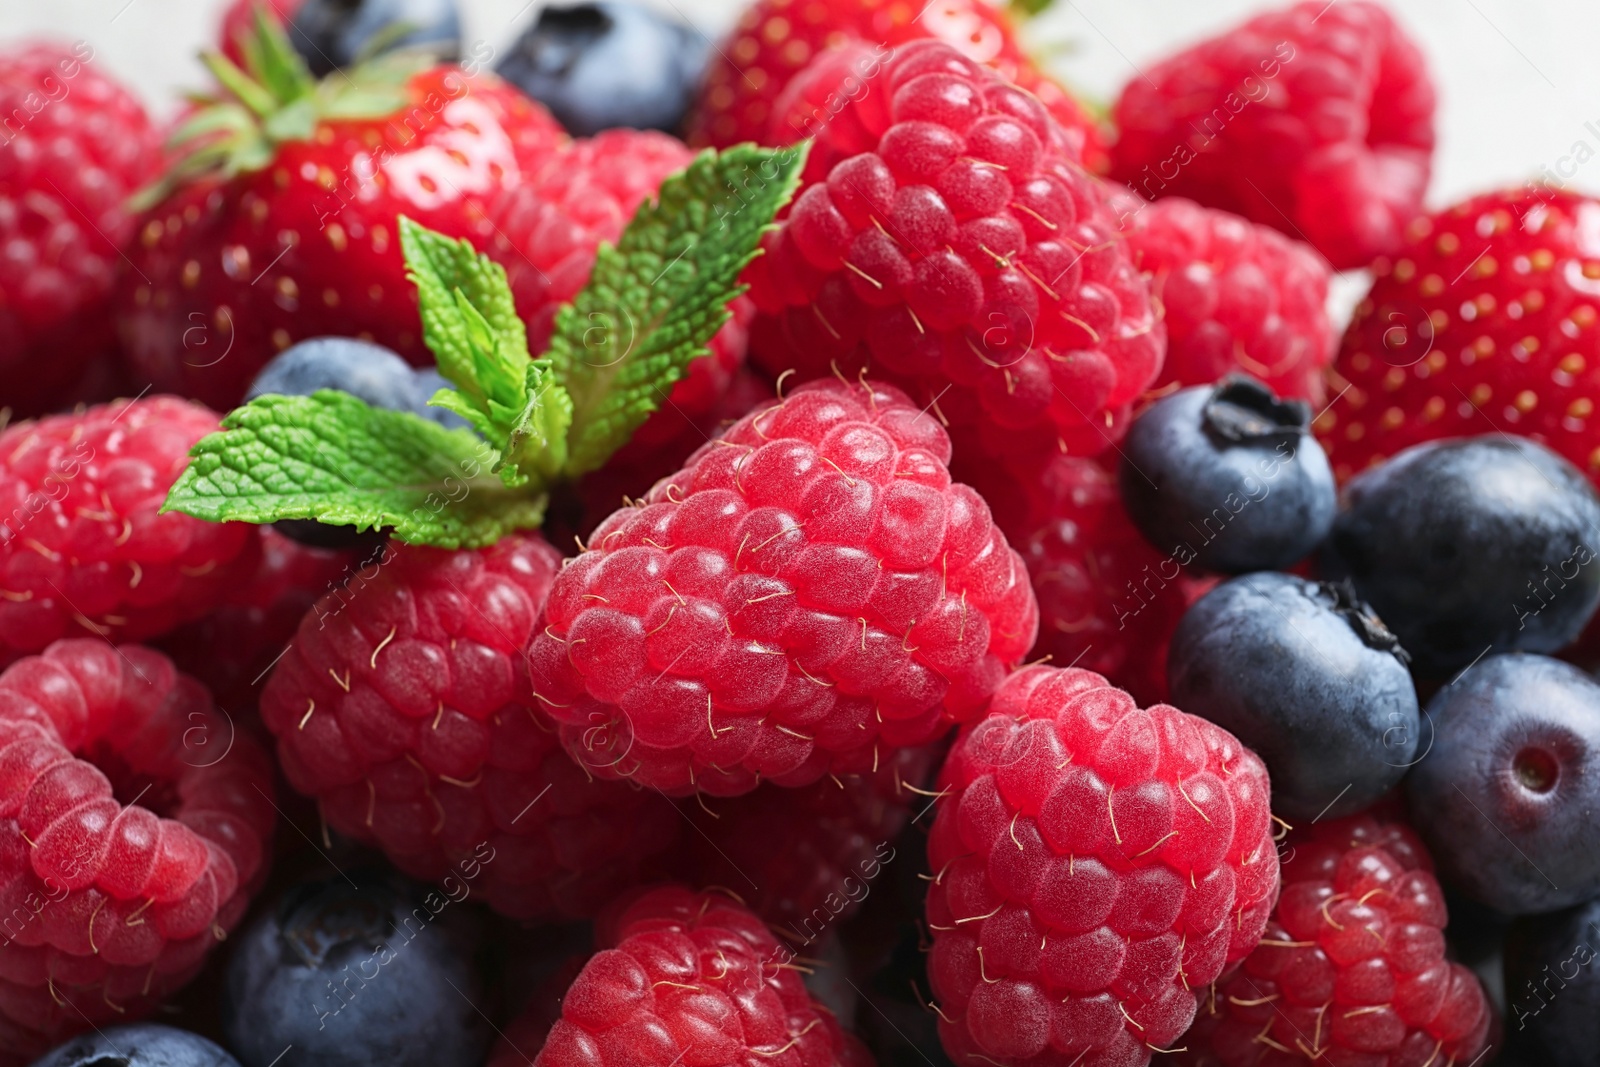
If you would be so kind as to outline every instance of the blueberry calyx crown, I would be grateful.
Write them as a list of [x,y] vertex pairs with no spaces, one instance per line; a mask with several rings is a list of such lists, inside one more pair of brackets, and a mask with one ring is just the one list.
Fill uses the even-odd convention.
[[1345,619],[1364,644],[1375,650],[1391,653],[1404,667],[1410,664],[1411,656],[1402,646],[1397,635],[1386,626],[1373,608],[1358,596],[1350,579],[1342,579],[1338,581],[1317,583],[1322,596],[1331,601],[1331,609]]
[[336,947],[346,944],[381,945],[392,930],[392,923],[387,910],[373,894],[348,889],[329,880],[300,885],[286,895],[280,910],[280,927],[282,940],[307,967],[320,967]]
[[1206,431],[1221,444],[1250,444],[1263,441],[1294,440],[1309,432],[1311,417],[1310,407],[1301,400],[1278,398],[1264,383],[1245,375],[1234,374],[1225,378],[1216,386],[1202,410],[1202,423]]

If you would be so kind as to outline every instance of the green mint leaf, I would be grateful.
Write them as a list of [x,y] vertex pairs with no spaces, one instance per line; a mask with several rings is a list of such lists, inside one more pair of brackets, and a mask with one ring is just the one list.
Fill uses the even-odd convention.
[[401,541],[451,548],[487,546],[513,530],[537,527],[542,519],[544,497],[515,491],[490,472],[498,450],[466,430],[452,430],[410,413],[375,408],[344,392],[323,389],[310,396],[262,396],[224,416],[223,429],[200,440],[190,452],[192,460],[169,493],[163,511],[178,511],[206,520],[263,523],[296,517],[367,529],[389,527]]
[[662,184],[657,200],[642,205],[616,245],[601,244],[589,282],[573,302],[559,309],[548,355],[558,380],[570,396],[572,426],[568,436],[567,475],[576,477],[598,468],[666,398],[691,360],[706,353],[706,345],[728,318],[727,303],[744,291],[737,281],[778,211],[794,194],[810,143],[770,150],[745,144],[721,153],[707,151]]
[[506,448],[504,462],[521,471],[537,473],[546,484],[560,478],[568,459],[567,438],[573,415],[572,399],[560,384],[548,359],[540,359],[529,363],[526,381],[528,400],[511,431]]

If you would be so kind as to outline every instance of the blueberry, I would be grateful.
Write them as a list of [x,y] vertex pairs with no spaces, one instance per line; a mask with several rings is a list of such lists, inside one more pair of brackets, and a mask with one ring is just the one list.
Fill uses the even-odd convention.
[[1348,482],[1322,562],[1330,575],[1347,577],[1400,637],[1420,675],[1443,678],[1490,651],[1554,652],[1575,639],[1600,603],[1600,566],[1595,565],[1600,526],[1600,498],[1581,472],[1549,449],[1525,439],[1497,435],[1432,442],[1408,449]]
[[1505,952],[1506,1032],[1510,1039],[1529,1061],[1547,1067],[1593,1067],[1600,1044],[1600,899],[1566,911],[1517,920],[1507,938]]
[[1242,376],[1231,377],[1218,385],[1187,388],[1157,402],[1133,421],[1123,448],[1120,483],[1127,510],[1147,540],[1179,562],[1231,574],[1286,568],[1310,553],[1325,538],[1337,508],[1334,479],[1325,454],[1310,433],[1310,410],[1302,401],[1277,399],[1263,384]]
[[373,53],[397,48],[425,46],[445,62],[459,59],[460,19],[454,0],[306,0],[294,13],[288,34],[293,45],[319,79],[338,68],[346,68]]
[[535,24],[517,42],[496,68],[499,74],[545,105],[570,133],[585,137],[613,127],[678,131],[696,90],[709,52],[709,42],[702,34],[649,8],[622,0],[544,8]]
[[60,1045],[35,1062],[31,1067],[239,1067],[238,1061],[213,1042],[192,1033],[157,1024],[140,1023],[113,1027],[80,1035]]
[[1341,816],[1363,810],[1399,782],[1414,759],[1419,737],[1420,708],[1403,652],[1392,632],[1347,588],[1268,571],[1225,581],[1190,608],[1177,628],[1169,651],[1168,672],[1174,705],[1221,725],[1261,756],[1270,771],[1273,809],[1290,820]]
[[1548,657],[1517,652],[1485,658],[1435,695],[1426,709],[1434,737],[1407,781],[1412,818],[1431,850],[1442,874],[1465,894],[1510,916],[1562,909],[1600,894],[1600,849],[1594,848],[1594,817],[1600,809],[1600,684],[1574,666]]
[[[479,1067],[492,1033],[480,1008],[491,1008],[476,956],[485,948],[480,917],[465,897],[422,886],[380,869],[351,870],[354,884],[339,875],[295,886],[248,925],[227,963],[222,1011],[222,1030],[246,1067],[267,1067],[291,1044],[299,1063],[315,1063],[322,1067]],[[470,883],[455,877],[454,884],[470,889]]]

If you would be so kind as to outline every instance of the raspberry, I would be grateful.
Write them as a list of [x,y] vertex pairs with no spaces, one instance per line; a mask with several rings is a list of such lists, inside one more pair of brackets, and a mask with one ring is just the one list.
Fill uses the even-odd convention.
[[1256,947],[1278,888],[1278,862],[1269,820],[1267,772],[1258,758],[1220,727],[1163,704],[1140,710],[1131,697],[1089,671],[1035,666],[1014,674],[997,693],[988,716],[963,732],[940,774],[940,807],[929,842],[928,924],[934,935],[928,974],[940,1007],[942,1043],[957,1064],[986,1060],[1007,1065],[1142,1065],[1186,1031],[1195,1013],[1195,993]]
[[29,1059],[71,1033],[147,1014],[198,972],[207,954],[243,916],[251,893],[263,879],[275,820],[271,762],[254,740],[213,708],[205,689],[152,649],[81,638],[57,642],[40,655],[20,660],[0,675],[0,916],[0,1062],[11,1052]]
[[[1102,174],[1108,165],[1102,134],[1093,116],[1056,82],[1040,72],[1018,44],[1015,28],[1003,9],[977,0],[933,0],[910,7],[870,0],[818,0],[798,9],[788,0],[759,0],[746,9],[736,28],[711,57],[698,102],[689,119],[689,142],[724,148],[746,141],[782,145],[812,133],[812,118],[792,125],[773,121],[784,113],[783,94],[815,57],[844,43],[864,44],[881,57],[914,40],[940,40],[975,62],[996,70],[1040,100],[1064,130],[1072,159]],[[876,70],[868,67],[859,76],[866,82]]]
[[[538,170],[508,188],[492,211],[496,235],[487,248],[505,267],[520,313],[527,322],[531,349],[538,354],[547,347],[559,306],[571,301],[588,281],[600,242],[616,242],[641,203],[653,197],[664,178],[687,167],[695,154],[672,135],[618,128],[554,150]],[[670,442],[685,423],[711,411],[745,359],[748,325],[754,309],[741,297],[730,306],[734,316],[709,343],[710,355],[690,362],[686,375],[629,442],[643,449]]]
[[721,895],[666,885],[619,904],[600,924],[598,941],[604,948],[590,959],[563,999],[562,1018],[555,1023],[534,1067],[633,1067],[640,1064],[760,1064],[776,1067],[823,1065],[868,1067],[871,1058],[822,1006],[811,1000],[798,972],[788,964],[796,955],[780,944],[753,913]]
[[586,915],[631,879],[639,862],[671,844],[678,817],[666,802],[614,784],[594,782],[562,752],[554,734],[536,720],[520,661],[560,560],[542,538],[513,535],[482,551],[452,551],[391,544],[386,552],[340,587],[319,599],[268,681],[261,699],[261,717],[277,739],[280,763],[291,786],[316,800],[326,821],[343,834],[380,848],[403,872],[433,882],[487,843],[495,858],[483,863],[480,885],[490,906],[519,919]]
[[1164,308],[1168,339],[1167,357],[1155,386],[1210,384],[1239,369],[1266,383],[1278,396],[1304,398],[1320,407],[1323,394],[1323,369],[1331,360],[1337,342],[1325,307],[1331,273],[1327,263],[1305,244],[1230,213],[1206,208],[1173,196],[1147,204],[1123,192],[1113,205],[1129,223],[1125,231],[1135,265],[1152,278],[1152,295]]
[[1187,610],[1216,581],[1192,577],[1173,559],[1155,548],[1137,531],[1122,502],[1115,471],[1096,460],[1062,456],[1052,462],[1036,486],[1016,491],[1033,497],[1035,510],[1044,513],[1021,546],[1039,603],[1041,624],[1035,655],[1049,655],[1056,664],[1072,664],[1103,675],[1147,702],[1167,699],[1166,658],[1172,635]]
[[895,858],[894,842],[916,809],[928,806],[916,794],[935,764],[934,746],[898,750],[871,773],[822,780],[793,790],[766,783],[750,794],[713,807],[714,818],[697,818],[698,806],[685,801],[679,807],[700,833],[688,836],[675,868],[696,884],[730,887],[764,920],[783,928],[784,937],[810,948],[828,927],[855,914],[884,866]]
[[337,585],[357,562],[355,553],[308,547],[277,532],[270,526],[261,526],[261,558],[254,572],[229,591],[220,605],[203,619],[184,625],[156,642],[181,670],[203,682],[221,707],[239,709],[255,707],[259,684],[294,635],[300,623],[320,595]]
[[1415,443],[1499,431],[1539,440],[1594,478],[1600,477],[1600,421],[1592,417],[1600,372],[1600,341],[1590,275],[1600,270],[1600,257],[1587,237],[1600,201],[1531,184],[1529,188],[1484,194],[1415,222],[1399,255],[1374,264],[1375,281],[1346,332],[1335,365],[1334,389],[1351,388],[1315,425],[1341,481]]
[[885,62],[869,93],[858,94],[816,136],[802,191],[745,276],[761,314],[752,330],[752,353],[773,374],[794,368],[804,380],[867,366],[908,391],[919,405],[936,405],[964,452],[971,438],[992,453],[1086,453],[1104,450],[1116,432],[1114,422],[1153,379],[1160,365],[1166,335],[1093,178],[1074,165],[1061,145],[1061,131],[1034,98],[943,45],[925,41],[905,45]]
[[119,250],[132,234],[133,222],[125,201],[155,175],[160,163],[160,136],[135,96],[103,74],[88,43],[73,45],[34,45],[0,56],[0,115],[5,116],[0,168],[0,294],[0,404],[29,413],[46,410],[98,356],[115,348],[108,307],[113,280],[121,262]]
[[603,778],[628,779],[675,796],[700,791],[723,796],[749,792],[764,778],[785,786],[803,786],[828,774],[868,772],[892,749],[928,743],[951,721],[972,718],[1033,642],[1037,612],[1024,570],[975,491],[949,481],[949,440],[938,423],[893,388],[828,380],[809,384],[744,419],[694,454],[683,471],[657,484],[642,504],[618,511],[593,532],[588,549],[561,571],[528,657],[535,692],[571,754]]
[[180,513],[159,514],[167,493],[186,463],[188,448],[220,425],[212,412],[171,396],[114,403],[15,425],[0,433],[0,652],[36,652],[63,636],[95,634],[117,641],[149,638],[208,612],[257,564],[258,538],[247,524],[211,524]]
[[1307,0],[1284,9],[1268,12],[1148,69],[1129,83],[1112,111],[1120,135],[1113,154],[1112,174],[1146,198],[1178,194],[1305,238],[1338,269],[1358,268],[1399,247],[1405,225],[1420,211],[1431,168],[1435,95],[1421,52],[1381,5],[1360,0],[1329,6],[1322,0]]
[[1475,1062],[1487,1043],[1491,1014],[1483,988],[1470,969],[1445,959],[1446,904],[1425,849],[1408,827],[1368,814],[1311,826],[1308,833],[1293,835],[1282,866],[1283,890],[1263,940],[1234,975],[1202,994],[1199,1018],[1185,1041],[1191,1051],[1185,1061],[1198,1067],[1289,1067],[1295,1064],[1466,1064]]

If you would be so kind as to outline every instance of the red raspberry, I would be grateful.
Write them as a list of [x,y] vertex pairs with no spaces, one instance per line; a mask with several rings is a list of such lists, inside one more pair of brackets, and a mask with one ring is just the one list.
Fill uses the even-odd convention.
[[949,481],[949,439],[937,422],[893,388],[829,380],[809,384],[746,418],[700,449],[681,472],[657,484],[641,505],[619,510],[592,534],[589,550],[568,563],[556,583],[528,657],[533,687],[571,754],[603,778],[628,779],[673,795],[746,793],[766,778],[788,787],[812,783],[824,775],[867,772],[893,749],[928,743],[950,722],[973,717],[1035,639],[1036,608],[1021,565],[975,491]]
[[1063,128],[1071,158],[1100,174],[1109,166],[1102,135],[1095,118],[1054,80],[1042,74],[1018,44],[1015,28],[1003,8],[977,0],[919,0],[914,6],[877,0],[813,0],[799,7],[790,0],[760,0],[746,9],[736,28],[711,57],[699,100],[689,117],[690,143],[726,147],[745,141],[783,145],[813,133],[813,122],[774,125],[774,115],[783,114],[782,93],[817,54],[846,42],[864,42],[882,56],[909,42],[926,39],[942,41],[974,62],[993,68],[1041,101]]
[[[537,354],[547,346],[559,307],[573,300],[589,279],[600,242],[616,242],[642,202],[654,197],[663,179],[687,167],[696,154],[671,135],[659,132],[618,129],[577,141],[550,154],[541,167],[507,190],[492,212],[496,234],[488,249],[505,267],[522,317],[527,321],[531,349]],[[669,397],[658,399],[660,409],[637,430],[632,441],[644,449],[669,442],[686,423],[711,411],[744,361],[752,306],[742,297],[730,306],[735,316],[711,339],[709,356],[690,362],[686,376],[674,385]]]
[[1357,309],[1335,363],[1334,389],[1351,388],[1318,419],[1316,429],[1341,480],[1416,443],[1501,429],[1543,442],[1595,478],[1600,478],[1600,426],[1592,399],[1600,389],[1600,331],[1597,327],[1594,278],[1600,277],[1600,256],[1588,235],[1600,216],[1600,201],[1568,193],[1533,187],[1480,195],[1414,224],[1398,256],[1376,262],[1374,286]]
[[253,739],[214,709],[202,685],[177,671],[165,656],[145,648],[82,638],[62,641],[0,673],[0,916],[0,1063],[14,1053],[26,1061],[71,1033],[147,1014],[196,974],[209,952],[243,916],[252,891],[263,879],[275,820],[271,760]]
[[0,651],[37,652],[61,637],[91,633],[119,641],[149,638],[207,613],[256,565],[259,538],[249,525],[208,523],[180,513],[160,514],[167,493],[188,460],[188,448],[220,425],[216,416],[204,408],[170,396],[114,403],[12,426],[0,434]]
[[1189,606],[1216,582],[1191,576],[1173,559],[1154,548],[1137,530],[1122,503],[1115,472],[1096,460],[1062,456],[1052,462],[1036,486],[1017,490],[1018,496],[1031,497],[1035,509],[1044,513],[1020,545],[1040,607],[1040,638],[1034,655],[1047,655],[1058,665],[1073,665],[1102,674],[1146,703],[1167,699],[1166,658],[1172,634]]
[[870,93],[858,95],[817,135],[806,171],[806,186],[745,276],[762,315],[753,329],[752,351],[770,372],[797,369],[803,380],[867,366],[907,390],[920,406],[935,404],[965,450],[970,437],[994,453],[1097,452],[1108,446],[1110,425],[1151,382],[1160,366],[1165,335],[1142,278],[1129,259],[1095,180],[1069,161],[1058,127],[1034,98],[941,44],[925,41],[905,45],[884,63]]
[[239,710],[254,707],[267,672],[292,639],[302,619],[321,595],[337,586],[358,562],[356,553],[309,547],[290,539],[269,526],[261,526],[261,557],[254,573],[229,590],[221,604],[205,617],[174,630],[155,643],[184,671],[204,683],[222,708]]
[[942,1043],[957,1064],[986,1060],[1009,1067],[1020,1065],[1142,1065],[1186,1031],[1195,1013],[1195,993],[1257,946],[1278,889],[1278,864],[1268,811],[1269,781],[1262,762],[1222,728],[1163,704],[1140,710],[1130,696],[1089,671],[1036,666],[1015,673],[997,693],[988,716],[962,733],[940,776],[942,799],[928,847],[933,878],[926,904],[933,940],[928,972],[940,1009]]
[[261,699],[261,717],[277,739],[280,764],[294,789],[316,798],[326,822],[343,834],[381,848],[402,871],[421,880],[436,880],[487,842],[496,858],[483,866],[485,898],[498,911],[521,919],[587,915],[632,879],[640,862],[672,843],[678,816],[663,799],[591,779],[562,752],[556,736],[535,716],[520,660],[561,560],[543,539],[518,534],[480,551],[452,551],[391,544],[385,554],[318,601],[269,679]]
[[632,1067],[643,1064],[761,1064],[767,1067],[868,1067],[872,1061],[860,1044],[843,1033],[834,1017],[810,998],[798,972],[788,965],[796,955],[777,941],[756,915],[721,895],[666,885],[622,903],[600,923],[598,942],[605,947],[591,958],[563,999],[561,1019],[555,1023],[534,1067]]
[[871,773],[826,778],[796,790],[768,784],[745,796],[708,808],[709,818],[691,801],[679,805],[699,833],[685,836],[687,845],[675,857],[675,868],[687,881],[729,888],[792,943],[807,946],[806,955],[828,927],[855,914],[884,866],[896,857],[893,843],[915,811],[929,806],[916,795],[935,765],[936,748],[928,746],[897,751]]
[[1202,994],[1199,1018],[1185,1040],[1190,1054],[1183,1061],[1198,1067],[1288,1067],[1312,1063],[1329,1066],[1474,1064],[1487,1043],[1491,1014],[1482,985],[1469,968],[1445,959],[1446,904],[1425,849],[1409,828],[1368,814],[1311,826],[1309,832],[1292,835],[1282,866],[1283,890],[1264,938],[1236,973]]
[[47,409],[92,360],[115,344],[108,307],[113,280],[121,263],[119,250],[132,234],[133,222],[124,202],[155,175],[160,165],[160,138],[136,97],[104,74],[87,42],[74,45],[34,45],[0,55],[0,115],[5,117],[0,146],[0,320],[0,405],[31,413]]
[[1431,168],[1435,95],[1421,52],[1382,6],[1361,0],[1330,5],[1323,0],[1309,0],[1264,14],[1154,66],[1130,81],[1112,112],[1120,134],[1113,153],[1112,174],[1146,198],[1179,194],[1304,238],[1340,269],[1360,267],[1399,248],[1405,225],[1420,211]]
[[1152,278],[1151,291],[1164,309],[1168,340],[1167,356],[1155,387],[1209,384],[1234,371],[1243,371],[1266,383],[1278,396],[1303,398],[1320,406],[1324,392],[1323,373],[1338,343],[1325,308],[1331,274],[1328,263],[1306,244],[1227,212],[1209,209],[1177,196],[1146,203],[1124,192],[1113,201],[1125,221],[1124,230],[1135,265]]

